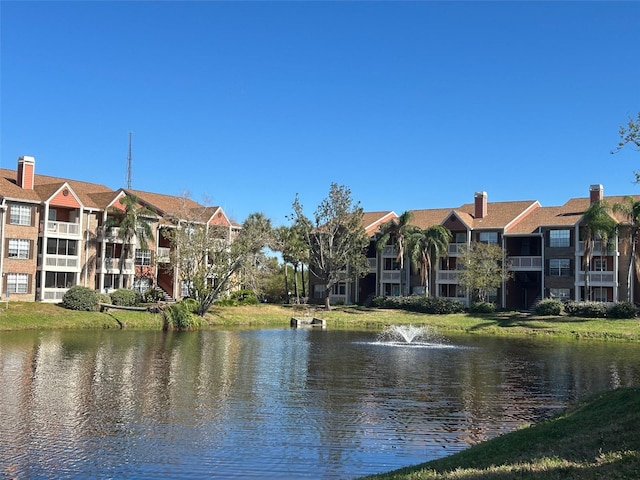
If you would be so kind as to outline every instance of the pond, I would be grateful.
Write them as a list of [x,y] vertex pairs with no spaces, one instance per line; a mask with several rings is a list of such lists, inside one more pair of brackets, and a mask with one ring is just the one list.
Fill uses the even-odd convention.
[[556,414],[569,403],[596,391],[640,384],[640,346],[632,343],[543,340],[464,336],[410,343],[382,341],[373,331],[290,329],[249,329],[170,333],[139,331],[79,331],[9,332],[0,334],[0,476],[15,478],[160,478],[296,478],[345,479],[386,471],[449,455],[489,438]]

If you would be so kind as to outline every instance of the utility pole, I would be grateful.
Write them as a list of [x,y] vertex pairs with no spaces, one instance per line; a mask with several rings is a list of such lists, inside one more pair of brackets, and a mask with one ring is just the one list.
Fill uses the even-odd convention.
[[132,132],[129,132],[129,146],[128,150],[127,169],[127,189],[131,189],[132,187]]

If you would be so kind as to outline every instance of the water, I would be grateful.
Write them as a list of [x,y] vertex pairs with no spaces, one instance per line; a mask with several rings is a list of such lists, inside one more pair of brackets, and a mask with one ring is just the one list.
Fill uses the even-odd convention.
[[523,340],[458,336],[435,342],[432,336],[409,347],[384,343],[375,332],[269,329],[176,333],[121,331],[0,333],[0,478],[160,478],[297,478],[346,479],[415,464],[454,453],[483,440],[555,414],[569,402],[593,392],[640,383],[640,349],[637,344]]

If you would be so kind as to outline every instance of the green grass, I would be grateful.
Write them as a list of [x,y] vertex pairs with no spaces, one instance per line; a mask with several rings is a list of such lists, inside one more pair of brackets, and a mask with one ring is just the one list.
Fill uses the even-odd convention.
[[382,480],[501,479],[536,479],[540,480],[571,479],[640,479],[640,388],[627,388],[599,394],[569,409],[553,419],[500,436],[448,457],[423,464],[365,478]]
[[[589,319],[566,317],[539,317],[516,313],[501,313],[481,315],[460,314],[444,315],[429,315],[389,309],[375,309],[360,307],[337,307],[330,311],[309,306],[286,306],[261,304],[252,306],[220,307],[214,306],[207,315],[203,323],[203,328],[227,327],[277,327],[288,326],[291,316],[316,316],[326,320],[328,328],[341,329],[365,329],[382,330],[386,325],[399,324],[430,325],[442,332],[493,335],[540,336],[610,340],[640,341],[640,319],[627,320]],[[160,329],[162,324],[161,314],[120,310],[111,310],[107,313],[95,312],[80,312],[67,310],[57,305],[35,302],[11,302],[8,310],[0,309],[0,330],[45,329],[66,329],[77,328],[88,329],[119,328],[118,320],[131,329]]]

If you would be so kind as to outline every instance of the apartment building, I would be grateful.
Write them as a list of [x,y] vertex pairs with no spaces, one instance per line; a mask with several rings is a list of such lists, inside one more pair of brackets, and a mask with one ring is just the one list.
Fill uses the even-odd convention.
[[[469,305],[470,293],[459,285],[457,279],[460,266],[458,259],[461,248],[475,241],[502,245],[513,277],[489,295],[489,299],[501,307],[511,309],[529,309],[538,299],[553,297],[563,300],[626,301],[637,302],[640,297],[638,280],[630,261],[629,225],[621,215],[611,212],[618,225],[618,234],[605,245],[599,239],[594,242],[591,265],[586,274],[583,267],[585,251],[584,232],[584,214],[592,203],[605,200],[609,206],[625,202],[624,196],[605,197],[602,185],[591,185],[588,196],[570,199],[562,206],[544,207],[536,200],[504,202],[489,202],[487,192],[475,192],[474,201],[455,208],[412,210],[413,217],[412,224],[423,229],[436,225],[443,225],[451,231],[453,237],[446,256],[441,258],[429,274],[430,295],[455,299]],[[398,217],[394,212],[374,212],[365,214],[367,231],[371,236],[371,243],[367,253],[370,269],[366,277],[335,286],[330,300],[335,303],[361,303],[374,296],[393,296],[425,293],[418,273],[406,258],[404,270],[396,260],[397,252],[393,238],[381,252],[375,248],[380,226],[390,219],[397,221]],[[640,197],[631,197],[637,201]]]
[[[70,286],[81,285],[107,293],[118,288],[132,288],[143,292],[152,286],[162,288],[169,297],[181,298],[183,293],[177,272],[169,263],[171,246],[163,230],[174,228],[182,221],[188,220],[206,225],[220,225],[228,228],[231,238],[241,227],[229,219],[220,207],[207,207],[187,198],[127,189],[113,190],[104,185],[36,174],[35,158],[28,156],[18,158],[16,170],[0,169],[0,267],[1,283],[0,296],[13,300],[59,302]],[[154,213],[145,219],[152,227],[153,239],[144,250],[135,236],[129,255],[114,220],[125,209],[123,197],[136,198],[137,206]]]

